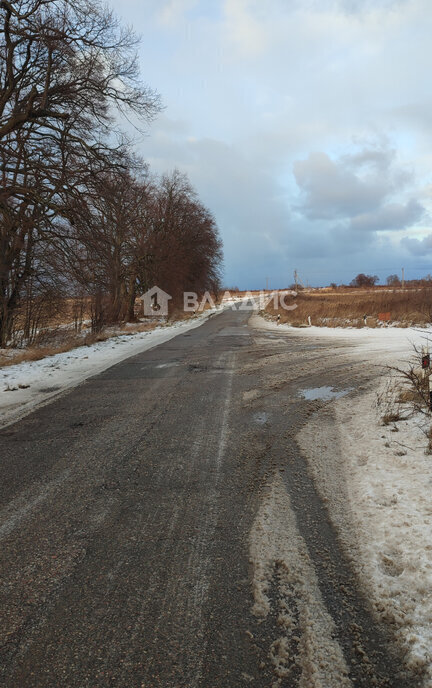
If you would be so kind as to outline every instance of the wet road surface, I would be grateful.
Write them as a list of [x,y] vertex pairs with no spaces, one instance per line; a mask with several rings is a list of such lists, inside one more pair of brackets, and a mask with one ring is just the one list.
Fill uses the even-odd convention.
[[[254,578],[258,565],[251,555],[251,535],[276,475],[281,482],[277,488],[292,517],[293,538],[298,541],[310,581],[307,593],[317,600],[322,618],[329,619],[326,642],[335,648],[336,675],[325,685],[384,686],[416,686],[418,681],[404,672],[402,660],[388,633],[373,620],[369,608],[296,443],[296,432],[327,402],[302,399],[298,390],[326,384],[343,388],[347,354],[343,346],[305,343],[302,339],[252,329],[249,311],[226,311],[196,329],[112,367],[0,432],[0,685],[11,688],[43,687],[214,688],[314,685],[306,671],[304,640],[308,633],[318,633],[310,647],[320,645],[319,633],[303,620],[309,607],[301,574],[294,579],[295,561],[265,554],[267,610],[264,616],[254,613]],[[363,368],[349,377],[352,391],[374,373]],[[284,514],[271,532],[284,539]]]

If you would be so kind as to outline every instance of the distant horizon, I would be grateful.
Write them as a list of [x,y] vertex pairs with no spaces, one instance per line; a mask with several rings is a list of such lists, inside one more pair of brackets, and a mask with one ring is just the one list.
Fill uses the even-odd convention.
[[[330,287],[333,282],[338,286],[350,286],[350,282],[360,273],[356,273],[347,281],[332,279],[327,282],[318,283],[313,283],[309,280],[304,280],[302,276],[300,275],[301,280],[305,287],[310,288],[319,288]],[[233,289],[237,288],[241,291],[253,291],[266,290],[266,281],[264,277],[263,285],[257,282],[257,286],[240,286],[240,284],[231,284],[227,286],[223,280],[222,284],[222,289]],[[271,280],[269,280],[268,290],[278,290],[291,288],[294,283],[294,279],[285,283],[272,284]],[[414,281],[427,280],[429,273],[422,274],[418,277],[407,275],[405,271],[405,282],[408,283]],[[376,286],[386,286],[386,278],[395,273],[389,272],[384,278],[380,278]],[[362,271],[367,275],[376,275],[377,273],[373,271]],[[402,278],[400,273],[398,276],[401,281]]]

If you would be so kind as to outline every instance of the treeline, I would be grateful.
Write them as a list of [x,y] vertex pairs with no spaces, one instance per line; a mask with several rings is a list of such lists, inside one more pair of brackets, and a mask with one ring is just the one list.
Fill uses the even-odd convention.
[[120,124],[125,116],[139,126],[148,125],[160,110],[159,95],[141,83],[136,56],[137,39],[97,0],[0,0],[0,155],[1,177],[0,202],[0,346],[6,346],[18,327],[27,341],[70,298],[90,301],[94,328],[134,317],[135,297],[155,283],[176,298],[184,291],[217,290],[221,257],[221,244],[214,218],[197,197],[186,177],[177,171],[157,179],[144,162],[137,158]]
[[[329,285],[332,289],[353,287],[356,288],[368,288],[377,287],[382,289],[386,288],[382,285],[378,285],[379,277],[375,275],[368,275],[360,272],[348,285],[342,284],[339,285],[333,282]],[[432,276],[429,274],[423,278],[412,280],[404,280],[403,284],[405,288],[423,288],[432,286]],[[394,288],[402,287],[402,279],[396,274],[390,274],[385,280],[386,287],[396,287]]]

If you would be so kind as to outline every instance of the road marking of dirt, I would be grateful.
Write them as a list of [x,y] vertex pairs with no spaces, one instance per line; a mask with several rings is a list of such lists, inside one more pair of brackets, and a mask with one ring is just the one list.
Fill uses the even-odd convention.
[[[218,470],[218,474],[225,453],[227,441],[228,425],[229,414],[231,401],[234,372],[234,365],[231,357],[228,372],[228,378],[221,424],[219,442],[219,447],[216,459],[216,463]],[[219,359],[218,363],[220,363]]]
[[[265,619],[271,611],[277,614],[277,632],[268,653],[274,676],[273,688],[278,688],[296,672],[299,688],[320,688],[331,685],[346,688],[353,685],[348,677],[348,669],[341,648],[334,638],[335,624],[324,606],[315,572],[304,541],[299,532],[288,494],[280,477],[276,474],[261,505],[250,534],[250,555],[253,566],[253,587],[254,601],[253,612],[258,618]],[[269,593],[273,583],[276,594],[276,609],[273,609]]]

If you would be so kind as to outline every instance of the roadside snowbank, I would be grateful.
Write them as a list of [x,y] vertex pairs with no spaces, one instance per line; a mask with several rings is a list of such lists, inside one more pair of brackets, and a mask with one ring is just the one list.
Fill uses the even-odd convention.
[[370,580],[376,609],[381,617],[395,626],[396,633],[409,652],[409,663],[413,668],[425,666],[429,674],[428,686],[432,686],[432,601],[430,593],[432,586],[432,507],[430,498],[432,486],[432,457],[425,453],[426,439],[420,428],[418,419],[400,422],[390,428],[381,426],[375,405],[377,391],[373,390],[355,400],[349,411],[346,405],[335,403],[336,424],[339,429],[342,454],[346,458],[347,486],[351,507],[358,518],[359,548],[365,580]]
[[297,438],[318,490],[329,505],[329,512],[344,545],[379,617],[390,625],[407,654],[408,664],[414,669],[426,669],[428,676],[427,686],[432,686],[432,602],[430,596],[432,581],[432,508],[430,498],[432,486],[432,457],[425,453],[426,440],[416,418],[397,423],[398,432],[394,432],[394,426],[382,427],[376,406],[376,388],[349,399],[349,405],[340,400],[332,403],[327,410],[318,412],[301,431]]
[[[222,308],[208,310],[191,320],[177,322],[148,331],[131,335],[120,335],[90,346],[84,346],[36,361],[25,362],[0,368],[0,427],[14,422],[33,410],[35,406],[46,403],[53,397],[78,384],[89,377],[97,374],[127,358],[160,345],[181,334],[197,327],[207,321],[209,317],[222,310]],[[223,309],[229,308],[228,303]]]
[[318,490],[329,505],[329,512],[347,550],[379,616],[391,626],[407,654],[407,660],[412,669],[427,673],[426,685],[432,687],[432,521],[432,457],[426,454],[427,440],[423,432],[421,416],[383,427],[377,407],[377,395],[386,383],[381,366],[390,363],[397,366],[413,357],[413,345],[422,346],[432,335],[432,330],[394,329],[293,328],[260,319],[252,321],[256,326],[292,336],[347,345],[346,356],[363,364],[378,365],[377,378],[367,389],[335,401],[316,413],[296,437],[307,460]]

